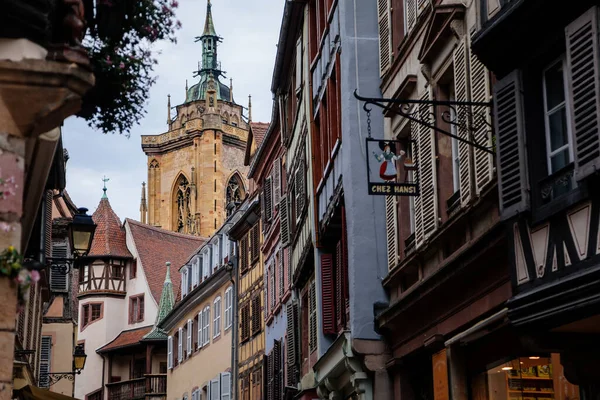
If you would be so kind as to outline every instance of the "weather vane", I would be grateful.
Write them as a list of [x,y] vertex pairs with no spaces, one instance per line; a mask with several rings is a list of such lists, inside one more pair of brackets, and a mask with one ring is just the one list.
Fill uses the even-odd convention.
[[110,179],[105,176],[104,176],[102,180],[104,184],[103,186],[103,190],[104,194],[103,193],[103,198],[107,198],[106,191],[107,191],[106,182],[108,182]]

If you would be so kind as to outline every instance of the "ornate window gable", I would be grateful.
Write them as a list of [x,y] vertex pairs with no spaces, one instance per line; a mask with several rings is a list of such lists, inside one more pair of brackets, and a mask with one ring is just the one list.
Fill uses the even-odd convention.
[[181,173],[175,182],[173,197],[173,206],[174,210],[173,221],[173,227],[175,231],[182,233],[192,233],[196,231],[194,218],[192,217],[191,202],[191,191],[190,184],[187,178]]
[[[226,189],[226,206],[228,206],[232,203],[241,203],[245,196],[245,190],[243,181],[238,172],[235,172],[228,181]],[[227,214],[228,216],[232,213],[233,209],[227,208]]]

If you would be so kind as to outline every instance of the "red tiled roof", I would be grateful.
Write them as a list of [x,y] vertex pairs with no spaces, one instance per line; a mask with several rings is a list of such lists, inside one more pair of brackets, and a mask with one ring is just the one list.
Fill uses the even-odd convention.
[[107,352],[121,348],[130,346],[137,345],[147,333],[149,333],[153,326],[145,326],[147,327],[138,328],[131,330],[122,331],[117,337],[107,344],[96,351],[99,353],[103,353]]
[[251,122],[251,124],[254,140],[256,143],[257,149],[261,144],[263,140],[267,130],[269,126],[269,123],[257,122]]
[[107,198],[102,198],[96,210],[92,216],[93,220],[97,225],[92,244],[89,256],[103,256],[126,257],[133,257],[127,248],[125,231],[119,218],[113,210]]
[[157,303],[160,299],[166,272],[165,267],[165,262],[171,262],[170,273],[172,282],[175,288],[180,288],[180,275],[178,270],[199,247],[206,242],[206,238],[182,234],[147,225],[130,219],[126,219],[126,225],[128,225],[135,244],[141,265],[145,274],[152,294]]

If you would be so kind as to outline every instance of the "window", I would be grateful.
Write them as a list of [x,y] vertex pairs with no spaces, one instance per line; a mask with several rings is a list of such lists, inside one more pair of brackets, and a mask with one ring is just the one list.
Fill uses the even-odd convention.
[[198,349],[202,347],[203,343],[203,339],[202,335],[203,329],[203,311],[198,312],[197,321],[198,319],[197,328],[197,347]]
[[219,336],[220,336],[220,332],[221,330],[220,326],[221,314],[221,297],[217,297],[214,301],[214,305],[213,308],[214,312],[213,329],[213,337],[215,338]]
[[83,329],[91,323],[102,318],[103,316],[103,303],[90,303],[82,306],[82,313],[81,318],[82,324],[81,328]]
[[543,74],[544,108],[544,118],[546,139],[547,161],[549,175],[553,174],[565,167],[573,161],[573,153],[570,126],[567,115],[567,92],[565,70],[566,70],[564,58],[555,62],[546,69]]
[[207,305],[204,309],[203,312],[203,331],[202,335],[203,337],[203,345],[208,345],[210,341],[210,306]]
[[233,294],[233,289],[231,286],[226,289],[225,294],[225,310],[224,315],[225,319],[224,324],[224,329],[227,329],[231,327],[232,323],[232,316]]
[[221,375],[221,399],[219,400],[230,400],[231,398],[231,374],[228,372],[227,372],[219,374]]
[[52,336],[42,336],[41,341],[40,363],[39,366],[39,386],[42,388],[48,388],[50,383],[48,378],[48,374],[50,373],[51,360],[52,340]]
[[188,270],[187,272],[187,267],[184,267],[181,271],[181,291],[182,297],[186,296],[187,294],[187,276]]
[[200,393],[200,389],[195,389],[192,393],[192,400],[200,400],[201,398]]
[[137,259],[134,259],[131,264],[130,267],[130,279],[133,279],[137,277]]
[[272,263],[270,271],[271,273],[269,279],[270,277],[269,289],[270,287],[270,309],[272,312],[277,302],[276,277],[276,264]]
[[130,297],[129,312],[129,323],[133,323],[142,322],[144,319],[144,294],[139,295]]
[[199,285],[199,269],[198,260],[197,258],[193,260],[192,265],[192,289]]
[[[51,291],[56,292],[68,292],[69,288],[69,275],[67,271],[62,269],[55,265],[52,265],[50,269],[50,287]],[[62,259],[67,258],[68,252],[68,247],[66,242],[61,243],[53,242],[52,245],[52,257],[55,258]]]

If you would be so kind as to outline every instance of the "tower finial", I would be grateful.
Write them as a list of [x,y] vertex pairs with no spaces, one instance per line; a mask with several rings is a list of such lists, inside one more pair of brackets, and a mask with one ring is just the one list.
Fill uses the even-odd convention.
[[233,102],[233,80],[234,79],[230,78],[230,96],[229,101],[232,102]]
[[203,33],[203,36],[216,36],[216,34],[213,21],[211,9],[212,5],[210,0],[208,0],[207,5],[207,11],[205,25]]
[[141,205],[140,203],[140,222],[144,224],[148,223],[147,222],[147,208],[146,197],[145,182],[142,182]]
[[103,193],[102,197],[103,199],[107,199],[107,196],[106,191],[107,193],[106,181],[107,183],[110,179],[105,176],[104,176],[102,180],[104,184],[103,185]]
[[185,94],[187,99],[188,87],[188,80],[186,78],[185,90]]
[[166,262],[166,272],[165,283],[171,283],[170,272],[170,270],[171,262]]
[[248,107],[248,119],[250,123],[252,120],[252,110],[251,95],[249,95],[248,98],[249,98]]
[[168,106],[167,104],[168,111],[168,115],[167,124],[169,127],[170,129],[171,119],[171,104],[170,99],[171,97],[169,93],[168,96]]

